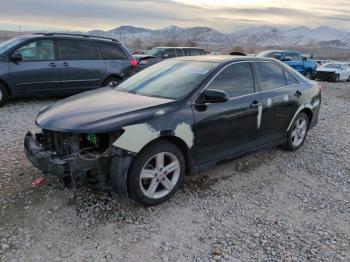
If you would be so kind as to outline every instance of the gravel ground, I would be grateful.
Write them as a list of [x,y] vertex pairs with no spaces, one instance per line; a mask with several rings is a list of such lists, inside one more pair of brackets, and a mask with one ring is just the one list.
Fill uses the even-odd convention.
[[72,190],[63,189],[55,178],[47,177],[44,185],[33,188],[30,182],[35,178],[41,177],[41,173],[29,164],[23,153],[23,137],[28,129],[35,129],[34,118],[39,109],[58,98],[31,99],[14,101],[0,109],[0,261],[222,261],[350,261],[350,83],[323,83],[323,102],[318,126],[310,131],[306,144],[299,151],[291,153],[277,148],[258,152],[238,160],[215,167],[197,176],[187,178],[182,188],[170,201],[155,207],[145,208],[117,196],[110,196],[84,189],[78,190],[78,197],[74,200]]

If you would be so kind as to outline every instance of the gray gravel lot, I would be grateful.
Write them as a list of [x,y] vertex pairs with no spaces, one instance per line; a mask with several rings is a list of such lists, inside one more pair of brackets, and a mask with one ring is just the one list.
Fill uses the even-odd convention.
[[22,143],[26,131],[35,129],[34,118],[39,109],[58,99],[49,98],[18,100],[0,108],[0,261],[222,261],[350,261],[350,82],[336,84],[323,83],[323,102],[318,126],[310,132],[305,145],[297,152],[286,152],[278,148],[262,151],[208,170],[200,175],[187,178],[181,190],[168,202],[155,207],[145,208],[117,196],[110,196],[85,189],[79,190],[77,199],[73,200],[73,191],[63,188],[55,178],[49,177],[44,185],[33,188],[30,182],[35,178],[41,177],[41,173],[29,164],[24,155]]

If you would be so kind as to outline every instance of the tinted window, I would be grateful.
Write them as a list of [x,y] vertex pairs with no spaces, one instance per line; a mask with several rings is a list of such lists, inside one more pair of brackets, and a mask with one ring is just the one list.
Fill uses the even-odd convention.
[[260,80],[260,84],[261,90],[262,91],[268,90],[281,87],[286,86],[286,81],[283,70],[278,66],[272,63],[268,62],[257,62],[259,63],[255,63],[257,74]]
[[176,50],[177,56],[185,56],[183,49],[177,48]]
[[257,56],[258,57],[268,57],[277,59],[281,59],[282,53],[283,52],[277,51],[262,51],[264,52],[260,52]]
[[189,55],[192,56],[194,56],[201,55],[201,54],[200,50],[196,49],[190,49],[189,51]]
[[284,71],[286,80],[288,86],[298,84],[298,82],[293,78],[295,77],[292,77],[290,73],[286,71]]
[[166,49],[164,53],[164,55],[167,54],[168,55],[167,58],[171,58],[176,57],[175,49]]
[[295,53],[290,53],[286,54],[285,58],[289,58],[291,62],[292,61],[300,61],[300,57],[299,54]]
[[229,66],[224,69],[211,83],[208,87],[208,89],[215,89],[224,91],[228,93],[230,97],[235,97],[244,95],[254,93],[254,80],[250,64],[248,63],[238,63]]
[[59,39],[58,42],[59,57],[63,60],[98,60],[99,56],[96,48],[92,42],[91,41],[83,40]]
[[22,56],[23,61],[37,61],[54,60],[55,58],[54,49],[54,45],[53,40],[46,39],[44,40],[40,40],[34,41],[24,45],[15,51],[15,53],[21,54]]
[[101,55],[103,59],[108,60],[117,60],[126,59],[128,58],[126,54],[125,54],[120,46],[116,44],[110,43],[98,42],[96,43],[99,49]]

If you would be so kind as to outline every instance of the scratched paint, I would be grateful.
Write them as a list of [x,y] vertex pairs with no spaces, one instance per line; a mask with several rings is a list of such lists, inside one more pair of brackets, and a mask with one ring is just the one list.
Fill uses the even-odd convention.
[[155,130],[153,127],[148,124],[143,123],[145,124],[138,124],[124,127],[124,132],[113,144],[114,146],[136,153],[138,153],[146,144],[160,136],[160,132]]
[[269,98],[267,100],[267,105],[269,108],[272,104],[272,100],[273,99]]
[[288,100],[290,99],[288,94],[286,94],[283,98],[284,101],[286,102],[290,101]]
[[257,123],[257,129],[260,129],[261,123],[262,113],[262,109],[263,109],[262,105],[259,105],[258,108]]
[[[142,123],[144,124],[139,124],[123,127],[124,131],[122,135],[113,143],[113,146],[127,150],[136,153],[140,152],[142,148],[155,139],[160,137],[160,131],[155,129],[147,123]],[[183,122],[177,125],[174,134],[177,138],[178,137],[183,140],[187,145],[190,149],[194,143],[194,134],[189,124]]]
[[178,125],[175,130],[175,136],[176,136],[182,139],[187,145],[190,149],[193,146],[194,142],[194,134],[190,125],[186,123],[182,123]]

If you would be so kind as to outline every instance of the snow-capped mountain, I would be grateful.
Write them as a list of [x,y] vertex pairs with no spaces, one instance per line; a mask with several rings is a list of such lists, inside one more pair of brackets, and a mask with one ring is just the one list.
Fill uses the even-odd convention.
[[230,34],[232,41],[240,43],[242,45],[246,45],[250,46],[253,42],[260,46],[298,46],[326,44],[328,41],[330,45],[336,43],[337,43],[339,47],[350,47],[350,32],[343,31],[328,27],[323,26],[312,29],[304,26],[286,29],[276,29],[278,28],[263,26],[265,27],[258,27],[234,32]]
[[324,26],[315,28],[311,28],[303,26],[292,28],[278,28],[267,26],[256,27],[237,31],[227,34],[222,33],[209,27],[198,27],[184,28],[172,26],[161,29],[155,30],[145,28],[129,26],[122,26],[108,31],[96,30],[87,33],[93,35],[114,37],[130,43],[139,38],[143,44],[150,45],[157,42],[171,42],[183,43],[191,41],[203,45],[241,46],[248,47],[256,47],[279,46],[291,47],[304,46],[333,46],[339,48],[350,48],[350,32],[340,30]]

